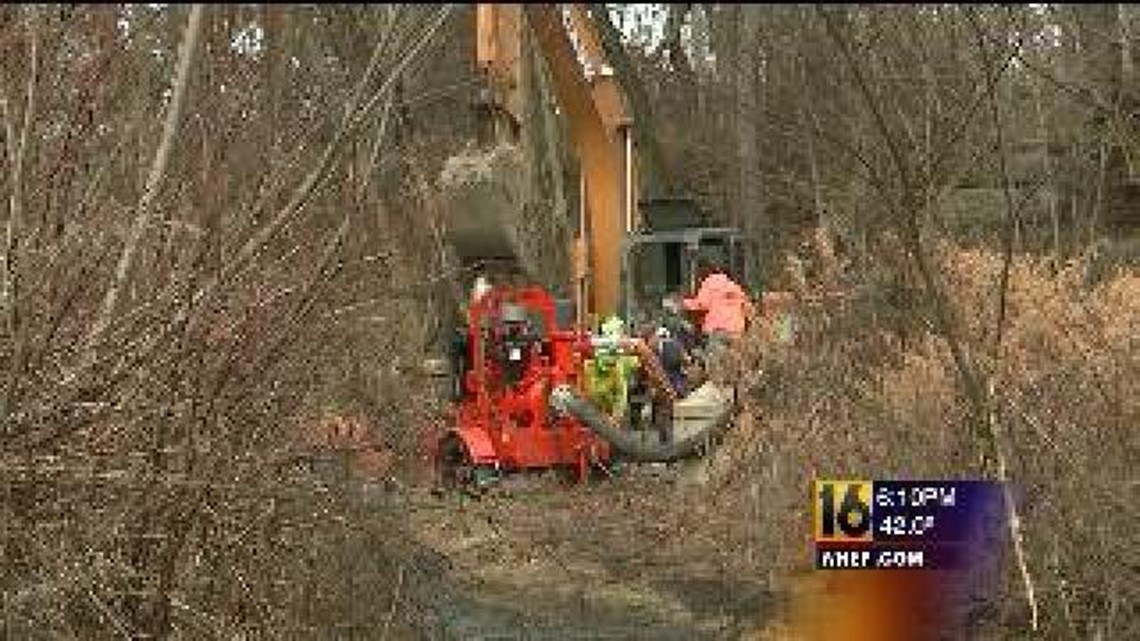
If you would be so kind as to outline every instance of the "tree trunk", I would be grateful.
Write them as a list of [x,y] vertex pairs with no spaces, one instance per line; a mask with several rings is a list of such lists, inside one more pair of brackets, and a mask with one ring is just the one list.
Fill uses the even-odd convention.
[[[714,9],[706,6],[706,10],[711,10],[710,29],[710,36],[715,62],[716,85],[720,88],[714,96],[719,104],[735,104],[735,78],[734,74],[737,43],[737,28],[740,9],[740,5],[718,5]],[[716,122],[716,130],[731,136],[735,121],[733,109],[723,109],[717,111]]]
[[1056,178],[1054,174],[1051,154],[1050,133],[1043,103],[1043,92],[1042,81],[1038,80],[1034,85],[1034,104],[1037,118],[1038,130],[1038,136],[1044,149],[1043,158],[1043,169],[1047,186],[1045,190],[1047,211],[1051,227],[1052,241],[1052,248],[1055,264],[1060,265],[1062,257],[1058,200],[1058,188]]
[[1117,17],[1120,27],[1121,82],[1123,91],[1131,97],[1135,95],[1135,68],[1133,54],[1133,26],[1132,22],[1133,10],[1132,6],[1128,4],[1117,4]]
[[692,65],[694,69],[694,88],[696,92],[695,109],[689,113],[692,122],[706,122],[708,99],[708,85],[712,77],[712,67],[707,63],[711,54],[710,31],[710,9],[705,5],[694,5],[690,13],[691,17],[691,39],[693,54]]
[[657,135],[658,128],[655,124],[655,115],[645,83],[623,45],[621,32],[615,27],[604,5],[592,4],[589,11],[595,20],[606,56],[612,64],[623,87],[632,113],[635,139],[640,147],[641,197],[653,197],[668,193],[673,182],[666,158]]
[[759,8],[752,5],[740,5],[740,31],[736,43],[737,47],[735,71],[736,101],[735,105],[738,171],[737,178],[738,200],[730,215],[730,219],[734,225],[742,228],[760,241],[760,255],[765,256],[771,231],[765,216],[759,177],[759,163],[757,139],[758,101],[758,68],[760,60],[757,54],[759,27]]
[[1096,149],[1095,180],[1095,193],[1088,219],[1088,242],[1094,242],[1110,219],[1110,205],[1123,186],[1116,178],[1118,172],[1114,171],[1115,148],[1109,139],[1111,122],[1120,97],[1122,66],[1119,14],[1115,4],[1082,5],[1078,10],[1078,36],[1082,51],[1081,63],[1082,75],[1094,101],[1094,107],[1090,110],[1088,121],[1092,145]]
[[668,59],[673,72],[678,75],[685,86],[692,86],[693,68],[684,50],[681,34],[681,28],[693,5],[678,3],[667,5],[667,16],[665,28],[665,33],[662,45],[668,52]]
[[557,291],[565,288],[570,279],[569,250],[571,240],[570,221],[573,212],[569,207],[565,180],[566,168],[563,160],[566,156],[565,141],[558,119],[551,106],[554,102],[553,91],[546,79],[540,57],[534,56],[531,61],[531,75],[535,109],[532,115],[535,119],[531,127],[539,137],[541,151],[539,161],[543,169],[543,184],[547,186],[549,207],[547,214],[550,218],[551,233],[546,236],[553,238],[556,245],[547,260],[551,262],[551,274],[555,278],[548,278],[548,283]]

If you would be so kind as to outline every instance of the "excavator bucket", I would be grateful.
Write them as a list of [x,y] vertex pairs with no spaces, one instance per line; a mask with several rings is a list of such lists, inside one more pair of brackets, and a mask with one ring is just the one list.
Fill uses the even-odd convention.
[[489,149],[470,149],[449,158],[440,174],[447,238],[461,260],[468,263],[485,260],[519,260],[519,230],[526,198],[526,173],[522,152],[515,145],[501,144]]

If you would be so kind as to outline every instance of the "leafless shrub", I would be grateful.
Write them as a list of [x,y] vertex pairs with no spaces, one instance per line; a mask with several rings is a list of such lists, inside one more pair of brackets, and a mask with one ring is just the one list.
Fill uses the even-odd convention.
[[[194,6],[190,29],[183,8],[77,7],[71,22],[51,8],[23,7],[3,26],[2,47],[36,50],[19,65],[7,65],[0,88],[5,124],[26,123],[18,154],[6,133],[3,168],[24,167],[14,186],[6,184],[5,325],[0,340],[5,418],[0,438],[0,638],[323,638],[366,628],[404,637],[415,608],[399,606],[420,580],[399,568],[413,552],[401,547],[398,521],[383,511],[365,516],[360,484],[388,476],[391,442],[392,407],[411,424],[422,419],[417,398],[376,383],[375,371],[414,357],[424,344],[423,325],[408,328],[403,319],[428,313],[430,300],[397,300],[412,271],[431,272],[437,263],[396,255],[398,246],[379,210],[424,203],[406,189],[382,191],[372,177],[394,173],[371,165],[360,171],[344,148],[361,139],[389,149],[377,108],[410,62],[422,56],[448,11],[401,8],[367,17],[373,30],[357,49],[333,59],[282,41],[294,29],[318,29],[312,45],[319,49],[355,27],[341,15],[298,12],[266,23],[262,50],[242,54],[231,44],[254,8]],[[175,72],[179,42],[199,31],[198,55]],[[354,399],[348,362],[367,371]],[[405,171],[395,181],[406,186],[417,177]],[[157,123],[170,114],[160,144]],[[350,183],[349,197],[329,184]],[[163,93],[174,76],[179,90]],[[146,184],[137,176],[154,166]]]
[[[1131,637],[1137,623],[1126,604],[1136,599],[1132,586],[1120,580],[1120,572],[1135,562],[1129,528],[1136,514],[1120,491],[1134,475],[1130,468],[1137,455],[1136,416],[1137,349],[1131,330],[1140,319],[1134,274],[1122,275],[1086,296],[1077,285],[1080,271],[1075,265],[1054,277],[1047,262],[1022,258],[1012,266],[1002,409],[1010,450],[1009,471],[1021,498],[1028,565],[1035,570],[1042,629],[1047,638],[1068,638],[1071,634]],[[782,577],[808,564],[804,524],[810,517],[803,491],[813,477],[859,478],[873,470],[875,477],[958,478],[984,473],[986,450],[969,427],[969,407],[961,394],[956,371],[944,340],[929,334],[913,339],[904,350],[880,325],[865,317],[856,322],[857,300],[845,306],[800,307],[800,342],[787,348],[753,341],[744,352],[741,373],[758,372],[749,403],[751,416],[724,445],[732,454],[715,475],[716,509],[732,541],[772,553],[757,568],[773,561]],[[993,307],[982,303],[1001,267],[1001,259],[980,251],[952,251],[945,248],[940,259],[956,304],[965,309],[972,334],[984,342],[993,321]],[[1011,634],[1028,619],[1024,604],[1012,582],[1004,590],[991,633]],[[871,354],[893,351],[898,359],[871,358]],[[754,515],[747,526],[734,515]]]

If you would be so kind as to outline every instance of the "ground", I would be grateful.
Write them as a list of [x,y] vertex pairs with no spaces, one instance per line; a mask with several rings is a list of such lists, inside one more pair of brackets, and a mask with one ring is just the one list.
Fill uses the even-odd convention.
[[699,462],[674,466],[642,466],[577,487],[567,487],[550,476],[515,478],[479,501],[454,496],[436,499],[425,492],[405,496],[408,534],[422,555],[441,570],[422,620],[434,631],[429,637],[447,639],[738,639],[771,615],[775,599],[766,592],[763,577],[740,573],[738,552],[684,530],[675,505],[691,501],[693,471]]

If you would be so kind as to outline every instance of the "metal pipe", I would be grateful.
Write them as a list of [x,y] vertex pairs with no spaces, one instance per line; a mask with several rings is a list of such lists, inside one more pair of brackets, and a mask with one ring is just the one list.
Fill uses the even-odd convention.
[[590,268],[590,255],[587,207],[587,188],[585,170],[579,173],[578,241],[574,244],[577,263],[575,277],[576,281],[575,286],[578,296],[576,303],[578,327],[585,326],[587,313],[592,306],[589,303],[588,273]]
[[625,178],[625,197],[626,220],[625,231],[628,235],[634,228],[633,190],[632,133],[630,127],[627,125],[622,128],[623,130],[625,146],[624,160]]

